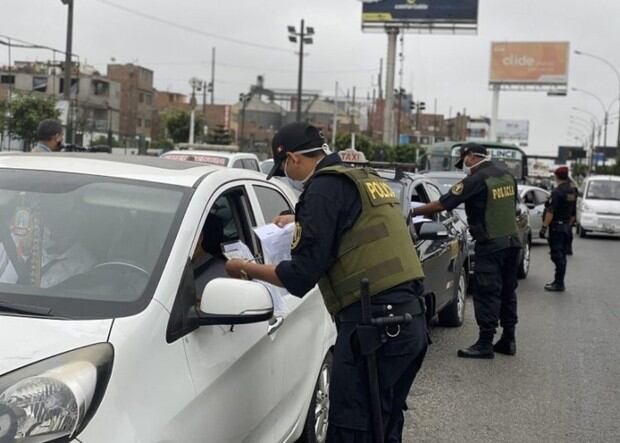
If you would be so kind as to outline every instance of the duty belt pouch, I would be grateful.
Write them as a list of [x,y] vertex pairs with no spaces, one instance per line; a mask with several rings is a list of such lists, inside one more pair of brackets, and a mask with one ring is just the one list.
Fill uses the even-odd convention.
[[356,333],[359,344],[359,348],[361,355],[366,356],[373,355],[381,347],[382,343],[382,339],[379,330],[376,326],[370,325],[363,325],[361,324],[356,326]]
[[489,239],[488,235],[486,231],[482,225],[474,225],[469,227],[469,229],[472,236],[475,241],[479,242],[483,242]]

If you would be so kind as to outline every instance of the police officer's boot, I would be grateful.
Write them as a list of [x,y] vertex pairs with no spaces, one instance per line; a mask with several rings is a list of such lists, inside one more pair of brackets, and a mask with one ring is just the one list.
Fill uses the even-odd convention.
[[558,283],[554,281],[545,285],[544,288],[546,291],[555,292],[564,292],[565,288],[564,284]]
[[486,332],[481,331],[477,342],[468,348],[459,350],[457,354],[458,356],[463,358],[484,359],[494,359],[493,338],[493,332]]
[[516,354],[516,346],[515,333],[514,329],[509,328],[505,328],[500,339],[494,344],[493,348],[496,353],[499,353],[512,356]]

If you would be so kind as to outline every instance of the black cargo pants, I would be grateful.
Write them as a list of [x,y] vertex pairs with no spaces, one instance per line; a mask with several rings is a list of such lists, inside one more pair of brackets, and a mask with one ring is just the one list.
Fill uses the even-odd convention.
[[[373,443],[372,422],[366,359],[358,352],[355,333],[357,322],[343,322],[336,319],[338,334],[335,346],[330,388],[330,402],[329,425],[326,443]],[[385,443],[401,443],[407,396],[424,359],[428,344],[428,333],[425,315],[418,315],[409,323],[401,326],[400,334],[396,337],[388,339],[377,352],[377,361],[379,382],[382,403]],[[416,282],[419,288],[421,296],[423,288],[422,282]],[[373,303],[379,301],[373,296]]]
[[555,266],[555,271],[554,282],[560,285],[564,286],[564,281],[566,272],[567,260],[567,255],[570,246],[571,228],[569,224],[564,222],[562,223],[552,223],[550,227],[548,238],[548,243],[550,247],[550,251],[551,259]]
[[511,247],[482,255],[476,255],[476,260],[474,272],[475,287],[474,294],[474,307],[476,320],[480,329],[480,333],[490,339],[495,333],[499,321],[504,331],[513,331],[518,321],[516,289],[518,285],[517,276],[519,262],[520,248]]

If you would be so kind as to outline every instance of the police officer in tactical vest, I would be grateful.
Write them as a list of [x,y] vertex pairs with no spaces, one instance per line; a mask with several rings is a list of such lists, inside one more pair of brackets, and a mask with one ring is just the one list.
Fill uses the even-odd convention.
[[367,367],[360,351],[360,339],[356,331],[362,319],[360,281],[367,278],[370,283],[371,307],[374,316],[401,316],[406,313],[410,321],[406,323],[376,328],[379,345],[375,352],[384,427],[383,434],[385,442],[401,442],[407,396],[426,353],[428,339],[423,296],[423,271],[395,194],[387,184],[371,170],[345,167],[337,154],[330,154],[320,131],[307,123],[293,123],[282,128],[275,136],[272,143],[274,166],[268,177],[285,176],[295,184],[302,184],[302,192],[293,215],[280,216],[274,221],[281,226],[290,222],[296,223],[291,259],[274,266],[234,260],[227,262],[227,270],[230,276],[255,278],[284,287],[292,294],[301,298],[318,283],[327,309],[335,319],[338,335],[334,351],[331,377],[328,442],[373,442],[373,417],[371,410]]
[[548,241],[550,248],[551,259],[555,265],[555,277],[553,282],[546,284],[544,288],[548,291],[561,292],[565,290],[565,280],[567,257],[571,243],[571,232],[576,213],[577,190],[569,180],[569,172],[567,167],[558,167],[554,173],[557,185],[545,205],[543,225],[540,231],[540,237],[545,238],[549,229]]
[[[514,178],[508,171],[492,162],[485,147],[479,144],[469,143],[461,147],[459,160],[455,166],[467,172],[467,177],[456,184],[439,200],[413,210],[413,215],[429,215],[446,210],[451,210],[464,203],[471,235],[475,239],[474,298],[475,317],[479,327],[479,340],[467,349],[458,350],[458,357],[488,359],[494,358],[494,352],[510,355],[516,354],[515,328],[517,321],[517,301],[516,294],[518,261],[521,245],[517,235],[516,217],[517,185]],[[493,339],[499,320],[503,329],[502,338],[493,346]]]

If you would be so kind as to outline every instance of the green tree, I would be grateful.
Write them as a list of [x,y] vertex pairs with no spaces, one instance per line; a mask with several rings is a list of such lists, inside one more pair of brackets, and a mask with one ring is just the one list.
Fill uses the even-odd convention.
[[[164,123],[168,133],[168,136],[176,143],[180,143],[187,142],[189,139],[191,117],[189,112],[179,110],[175,110],[167,113],[164,117]],[[200,118],[196,117],[194,128],[196,139],[202,135],[203,123]]]
[[9,106],[11,116],[10,123],[12,133],[24,141],[24,150],[29,151],[33,142],[36,138],[37,127],[42,120],[49,119],[59,119],[59,112],[56,108],[56,101],[52,98],[33,94],[20,96],[12,100]]

